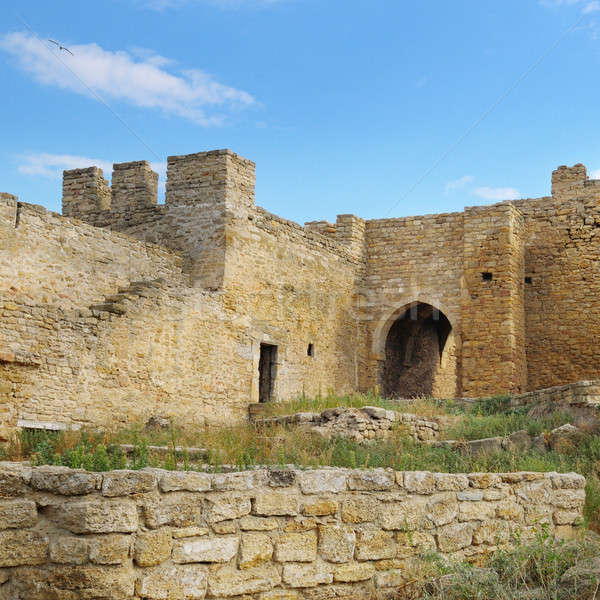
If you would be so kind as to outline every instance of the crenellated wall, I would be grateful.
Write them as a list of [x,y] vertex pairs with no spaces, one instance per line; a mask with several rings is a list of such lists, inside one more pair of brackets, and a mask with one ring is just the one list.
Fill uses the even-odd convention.
[[275,469],[215,474],[153,470],[94,473],[59,467],[30,467],[16,463],[0,463],[0,600],[44,600],[48,598],[90,598],[176,600],[242,598],[249,600],[313,600],[324,598],[383,600],[393,597],[418,573],[420,556],[435,551],[451,558],[474,561],[512,543],[512,533],[528,540],[543,523],[555,537],[571,538],[582,513],[585,480],[581,475],[552,473],[458,474],[330,469],[313,470]]
[[157,176],[146,161],[114,164],[111,188],[97,167],[64,172],[62,217],[3,193],[0,198],[0,437],[19,423],[50,428],[126,422],[159,412],[182,417],[191,413],[193,423],[241,422],[249,405],[260,399],[261,349],[270,348],[268,399],[275,400],[331,392],[339,394],[377,389],[394,395],[477,396],[522,392],[600,377],[600,186],[600,181],[589,180],[584,166],[560,167],[552,174],[552,197],[465,208],[465,212],[367,221],[353,215],[338,215],[336,222],[316,221],[300,226],[254,205],[255,164],[226,149],[169,157],[165,205],[156,204]]

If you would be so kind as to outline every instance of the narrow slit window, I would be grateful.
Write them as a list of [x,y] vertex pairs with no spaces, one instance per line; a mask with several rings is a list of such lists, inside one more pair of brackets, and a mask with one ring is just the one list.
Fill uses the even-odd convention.
[[525,279],[525,283],[528,284],[532,284],[532,277],[528,276],[526,276]]
[[314,357],[314,345],[313,343],[309,343],[307,349],[307,355],[310,357]]
[[492,281],[493,279],[493,274],[490,272],[482,272],[482,280],[485,281]]

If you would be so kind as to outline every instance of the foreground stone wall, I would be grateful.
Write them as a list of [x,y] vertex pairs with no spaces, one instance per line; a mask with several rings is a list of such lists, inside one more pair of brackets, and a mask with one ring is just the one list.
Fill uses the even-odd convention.
[[329,598],[392,598],[418,566],[419,554],[435,551],[459,559],[475,559],[509,542],[510,534],[519,530],[526,538],[533,534],[536,524],[545,523],[556,536],[571,537],[584,504],[584,478],[576,474],[534,473],[452,475],[417,472],[369,471],[329,469],[303,471],[281,469],[219,474],[151,470],[92,473],[57,467],[31,468],[13,463],[0,463],[0,596],[1,600],[84,599],[129,599],[176,600],[234,598],[265,600],[291,600]]

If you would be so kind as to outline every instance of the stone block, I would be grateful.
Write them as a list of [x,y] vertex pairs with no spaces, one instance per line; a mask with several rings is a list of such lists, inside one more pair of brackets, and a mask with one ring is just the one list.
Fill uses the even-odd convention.
[[298,497],[294,494],[282,492],[267,492],[265,493],[258,493],[255,498],[253,506],[253,514],[263,516],[294,516],[298,514],[299,510],[299,504]]
[[297,592],[289,590],[273,590],[275,591],[266,592],[260,595],[260,600],[301,600],[301,598]]
[[134,547],[134,559],[137,565],[141,567],[147,567],[159,565],[170,557],[173,544],[171,532],[169,529],[159,529],[154,531],[139,532],[136,536]]
[[469,486],[469,481],[467,476],[463,474],[434,473],[435,488],[439,491],[459,491],[466,490]]
[[211,498],[208,502],[209,506],[209,519],[211,523],[240,518],[250,514],[251,510],[251,500],[247,497],[226,495],[224,496]]
[[470,523],[456,523],[440,528],[437,533],[438,544],[441,552],[448,553],[455,552],[471,545],[473,538],[473,534],[476,526]]
[[305,503],[302,508],[302,513],[307,516],[327,516],[336,514],[338,509],[338,502],[334,500],[325,498],[321,499],[318,499],[311,501]]
[[179,563],[221,563],[228,562],[237,555],[240,540],[238,536],[225,536],[221,537],[212,537],[186,538],[174,541],[172,557],[174,562]]
[[357,533],[356,555],[355,553],[356,560],[361,561],[389,559],[395,558],[396,554],[396,548],[393,533],[376,529],[359,529]]
[[337,566],[334,571],[334,582],[355,582],[364,581],[372,578],[375,574],[375,570],[374,566],[368,563],[350,563]]
[[399,569],[389,569],[391,570],[382,571],[375,574],[375,584],[377,588],[400,588],[405,586],[409,580],[410,576],[405,570]]
[[520,521],[523,519],[524,511],[523,507],[515,501],[511,500],[505,500],[500,502],[496,506],[496,517],[503,520],[516,521]]
[[16,497],[24,495],[29,491],[28,482],[30,482],[32,470],[30,467],[24,467],[19,463],[14,463],[0,462],[0,498],[12,497]]
[[26,565],[37,565],[45,563],[48,555],[49,543],[47,536],[39,532],[28,530],[8,530],[0,533],[0,567],[12,567]]
[[153,497],[143,503],[144,513],[147,526],[154,529],[164,526],[171,526],[181,528],[200,526],[204,526],[203,509],[202,497],[200,497],[196,494],[187,492],[171,492],[171,493],[159,496]]
[[293,588],[309,588],[324,584],[331,584],[333,581],[333,567],[324,563],[306,564],[288,563],[283,566],[282,578],[284,583]]
[[274,518],[262,518],[254,516],[246,516],[238,520],[240,529],[243,531],[271,531],[277,529],[279,526],[278,520]]
[[136,594],[142,598],[152,600],[203,600],[206,594],[207,584],[207,568],[202,565],[165,565],[141,571],[136,584]]
[[184,527],[186,528],[174,529],[171,530],[171,534],[174,539],[178,539],[188,537],[197,537],[207,535],[209,534],[209,529],[204,527]]
[[427,507],[426,498],[422,499],[418,498],[410,498],[403,502],[397,503],[381,504],[379,508],[379,518],[383,529],[388,530],[413,531],[422,528],[429,522],[427,518]]
[[242,535],[240,549],[238,564],[240,569],[247,569],[259,566],[264,563],[271,560],[273,553],[273,545],[269,536],[261,533],[247,533]]
[[404,559],[409,557],[416,556],[435,551],[437,547],[435,539],[432,534],[415,531],[413,532],[395,532],[397,546],[396,547],[396,557],[399,559]]
[[459,510],[459,505],[456,501],[454,493],[448,492],[447,493],[437,494],[430,497],[427,505],[426,514],[427,519],[436,527],[442,526],[453,522],[457,517]]
[[268,479],[266,470],[260,468],[260,470],[229,473],[212,474],[212,489],[220,491],[242,491],[253,490],[266,484]]
[[459,521],[465,521],[478,520],[483,521],[494,518],[496,514],[496,503],[480,502],[460,502],[458,505],[458,517]]
[[403,479],[404,486],[406,490],[412,493],[423,494],[430,494],[434,492],[436,488],[436,481],[433,473],[427,472],[421,472],[416,471],[412,472],[405,472]]
[[159,483],[160,490],[163,492],[183,491],[196,492],[203,492],[211,489],[211,476],[205,473],[173,471],[166,471],[160,476]]
[[126,535],[112,534],[89,537],[89,556],[92,563],[100,565],[117,565],[125,563],[129,557],[132,540],[130,536]]
[[16,500],[0,500],[0,530],[15,528],[25,528],[33,526],[37,521],[37,511],[36,504],[30,500],[18,499]]
[[104,473],[102,485],[102,495],[108,497],[129,496],[127,495],[141,494],[153,491],[156,487],[157,483],[155,474],[148,471],[117,470]]
[[348,487],[351,490],[366,491],[383,491],[392,489],[395,484],[395,474],[392,470],[377,469],[368,471],[353,470],[348,475]]
[[308,531],[300,533],[288,533],[281,535],[276,545],[275,558],[278,562],[310,562],[315,560],[317,555],[317,536],[315,531]]
[[80,534],[99,533],[130,533],[136,531],[138,527],[138,514],[134,500],[126,499],[112,500],[106,499],[94,498],[92,499],[83,499],[50,506],[47,510],[47,517],[58,525],[74,533]]
[[95,491],[102,481],[102,475],[81,470],[74,470],[67,467],[53,466],[41,466],[33,469],[31,475],[31,487],[41,491],[46,491],[65,496],[72,496],[89,494]]
[[347,472],[340,469],[322,469],[320,470],[309,470],[298,473],[298,479],[301,490],[305,494],[314,494],[337,493],[347,490]]
[[320,525],[318,531],[319,538],[318,545],[318,550],[321,557],[328,562],[339,563],[347,562],[353,558],[356,541],[356,535],[354,531],[348,527],[339,525]]
[[79,565],[84,564],[88,561],[88,554],[89,552],[87,539],[73,536],[64,536],[51,541],[50,546],[50,559],[53,563]]
[[224,566],[209,573],[208,592],[210,597],[219,598],[226,598],[269,591],[281,583],[281,577],[276,569],[272,564],[252,569],[240,570],[235,569],[229,566]]
[[341,515],[342,519],[345,523],[351,523],[355,524],[372,521],[377,518],[379,503],[375,498],[356,495],[352,497],[346,497],[342,503]]

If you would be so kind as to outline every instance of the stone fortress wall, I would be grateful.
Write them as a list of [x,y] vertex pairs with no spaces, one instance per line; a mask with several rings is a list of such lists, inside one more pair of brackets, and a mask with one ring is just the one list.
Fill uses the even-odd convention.
[[588,180],[584,166],[561,167],[552,174],[552,197],[467,208],[461,213],[366,221],[352,215],[338,215],[336,223],[311,222],[301,226],[271,214],[254,204],[254,163],[227,150],[168,157],[166,204],[157,204],[157,177],[145,161],[115,164],[111,187],[96,167],[64,172],[62,217],[3,193],[0,197],[0,436],[17,426],[57,428],[124,423],[164,413],[190,422],[218,424],[244,421],[249,403],[328,392],[345,393],[376,388],[390,395],[479,396],[527,391],[599,377],[600,287],[598,248],[600,181]]
[[571,539],[582,514],[585,480],[581,475],[552,473],[458,474],[337,469],[299,470],[281,468],[217,474],[152,470],[94,473],[59,467],[31,467],[18,463],[0,463],[0,600],[40,600],[48,598],[91,598],[171,600],[242,598],[249,600],[314,600],[325,598],[392,599],[408,582],[422,555],[435,551],[450,558],[474,560],[510,543],[512,533],[529,540],[543,523],[554,536]]

